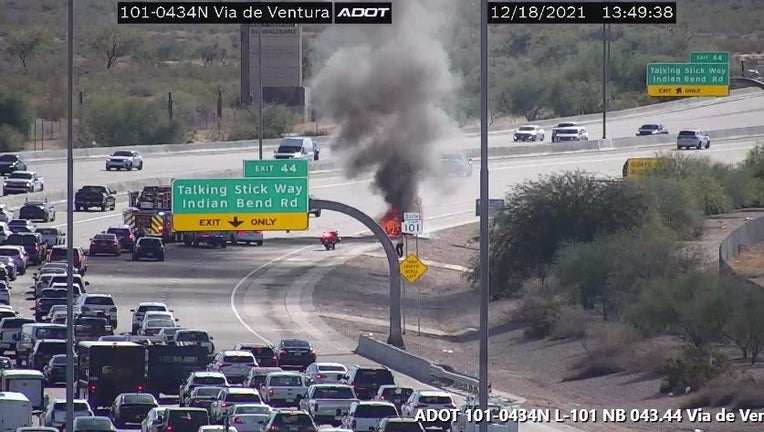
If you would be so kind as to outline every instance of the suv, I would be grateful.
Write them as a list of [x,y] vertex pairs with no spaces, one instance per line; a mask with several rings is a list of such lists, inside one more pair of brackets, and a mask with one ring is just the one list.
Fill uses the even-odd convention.
[[[77,273],[84,276],[88,268],[87,257],[83,250],[79,247],[74,247],[74,266],[77,271]],[[47,262],[66,262],[67,258],[67,245],[60,245],[58,246],[54,246],[48,250],[47,257]]]
[[272,412],[270,417],[262,429],[264,431],[277,431],[300,432],[317,432],[317,428],[311,416],[304,411],[298,410],[277,410]]
[[138,151],[117,151],[108,156],[105,167],[107,171],[114,169],[118,170],[122,169],[131,170],[134,168],[140,171],[143,169],[143,157]]
[[[50,401],[40,417],[40,422],[42,426],[51,427],[55,427],[62,431],[65,426],[66,410],[67,403],[65,399],[54,399]],[[95,415],[88,402],[83,399],[73,399],[74,411],[74,417],[91,417]]]
[[64,339],[38,339],[28,358],[27,363],[27,368],[43,371],[45,366],[54,355],[61,354],[66,354],[67,341]]
[[229,387],[229,384],[224,374],[219,372],[199,371],[191,373],[179,390],[179,401],[182,401],[188,398],[192,390],[197,387],[206,386],[210,386]]
[[82,316],[106,317],[114,329],[118,327],[117,308],[110,294],[86,294],[80,296],[75,306],[79,309]]
[[257,390],[250,388],[225,388],[220,390],[215,400],[213,400],[210,406],[209,411],[211,415],[211,421],[214,423],[222,422],[225,418],[230,415],[232,409],[235,404],[262,404],[263,402]]
[[161,424],[157,429],[165,432],[197,432],[201,426],[205,426],[210,425],[209,416],[207,410],[200,408],[168,408],[165,412]]
[[380,420],[376,430],[378,432],[426,432],[421,422],[413,418],[395,417],[387,417]]
[[578,127],[578,123],[574,122],[562,122],[557,124],[554,128],[552,128],[551,138],[552,142],[555,142],[555,138],[559,129],[564,128]]
[[390,417],[398,417],[399,414],[395,406],[391,403],[383,401],[360,401],[358,402],[353,402],[348,413],[342,420],[342,427],[348,429],[359,432],[364,431],[375,431],[380,421],[385,418]]
[[146,312],[154,311],[159,312],[172,312],[165,303],[157,302],[143,302],[139,303],[138,307],[129,311],[133,313],[132,320],[132,333],[136,335],[140,327]]
[[28,358],[36,344],[38,340],[47,339],[56,339],[65,340],[67,336],[67,326],[65,325],[42,323],[31,323],[29,324],[22,324],[21,330],[18,336],[15,350],[17,367],[21,367],[26,362],[28,362]]
[[258,365],[254,357],[250,352],[244,351],[238,351],[229,350],[218,352],[208,367],[210,371],[215,371],[224,374],[229,383],[241,384],[246,378],[249,372],[251,367],[257,367]]
[[[431,411],[443,411],[456,409],[456,406],[450,394],[443,391],[433,390],[415,390],[410,396],[407,402],[402,405],[401,414],[406,417],[418,418],[420,413]],[[438,420],[432,421],[423,422],[424,428],[433,427],[445,430],[449,429],[451,425],[449,420],[443,421],[439,420],[442,416],[437,416]]]
[[46,257],[47,253],[46,245],[40,234],[30,233],[12,233],[6,240],[5,244],[10,245],[23,246],[27,253],[31,264],[38,265],[42,263]]
[[15,171],[23,171],[27,170],[27,166],[23,159],[20,155],[14,154],[3,154],[0,158],[0,175],[6,176]]
[[135,244],[135,239],[133,234],[129,228],[119,227],[112,227],[107,229],[105,233],[114,234],[117,236],[120,246],[124,250],[132,250]]
[[41,222],[46,223],[55,221],[56,217],[56,212],[53,205],[50,204],[46,201],[26,201],[21,207],[18,212],[18,217],[21,219],[31,220],[33,222]]
[[159,261],[165,261],[165,250],[164,245],[161,239],[156,237],[141,237],[136,241],[132,256],[133,261],[138,261],[143,258],[157,259]]
[[394,385],[395,381],[392,373],[389,369],[385,367],[353,365],[349,369],[347,374],[341,381],[341,383],[348,384],[353,386],[359,399],[365,400],[369,400],[375,397],[379,390],[379,387],[383,385]]
[[710,137],[705,133],[699,130],[681,130],[677,137],[677,150],[695,148],[699,150],[704,148],[709,150],[710,146]]

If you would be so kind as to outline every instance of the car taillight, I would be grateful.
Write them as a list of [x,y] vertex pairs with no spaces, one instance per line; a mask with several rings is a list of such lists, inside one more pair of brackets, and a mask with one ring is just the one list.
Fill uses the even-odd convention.
[[244,233],[244,231],[237,231],[238,236],[239,235],[243,235]]
[[237,417],[235,418],[234,419],[234,423],[239,424],[243,424],[243,422],[241,418]]
[[316,350],[315,349],[311,349],[310,354],[316,355],[314,354],[316,354]]
[[322,374],[317,374],[315,377],[319,379],[324,377],[323,376]]
[[285,350],[280,350],[279,354],[283,355],[287,353],[286,352]]
[[96,390],[96,385],[92,384],[94,385],[90,385],[89,390],[90,391],[92,392]]
[[138,385],[136,388],[137,391],[139,392],[143,392],[144,388],[142,385]]
[[95,246],[95,242],[91,242],[90,245],[91,249],[92,248]]
[[271,431],[275,431],[279,430],[279,427],[276,425],[272,425],[270,428]]
[[220,362],[219,365],[219,367],[224,367],[232,365],[230,363]]
[[114,241],[113,244],[113,246],[119,246],[119,242],[118,241]]
[[269,389],[268,392],[269,396],[272,396],[274,393],[273,389]]
[[385,396],[379,396],[380,401],[381,400],[385,400]]
[[274,360],[277,360],[277,357],[275,356],[274,355],[272,359]]
[[427,405],[420,403],[418,403],[414,405],[414,408],[422,408],[426,406]]
[[163,429],[166,431],[170,431],[174,430],[174,426],[173,425],[169,425],[165,428]]
[[222,402],[221,405],[221,407],[225,407],[224,408],[228,406],[229,404],[225,402]]
[[261,231],[255,231],[256,234],[262,235],[264,233]]

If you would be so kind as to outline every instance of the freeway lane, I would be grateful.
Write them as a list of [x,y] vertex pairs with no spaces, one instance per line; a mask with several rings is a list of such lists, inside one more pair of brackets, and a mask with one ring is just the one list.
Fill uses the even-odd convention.
[[[693,127],[710,130],[764,125],[764,93],[747,93],[726,98],[692,100],[679,107],[655,105],[649,114],[634,115],[623,118],[613,118],[608,123],[608,138],[632,137],[640,125],[647,122],[662,122],[674,133],[682,128]],[[165,154],[147,155],[144,171],[120,172],[105,172],[105,158],[75,160],[75,185],[94,184],[104,184],[155,177],[182,177],[191,173],[216,172],[231,170],[233,176],[239,176],[242,169],[242,159],[256,159],[258,155],[256,150],[242,151],[226,151],[197,154]],[[45,178],[47,191],[64,191],[66,183],[65,161],[29,162],[29,169],[37,171]],[[511,135],[490,135],[489,146],[504,146],[513,144]],[[459,137],[454,145],[463,148],[478,148],[479,137]],[[588,123],[590,137],[595,140],[601,136],[601,128],[595,123]],[[324,145],[322,152],[322,160],[331,160],[333,156]],[[271,158],[271,152],[265,152],[264,157]],[[547,130],[547,141],[551,132]]]

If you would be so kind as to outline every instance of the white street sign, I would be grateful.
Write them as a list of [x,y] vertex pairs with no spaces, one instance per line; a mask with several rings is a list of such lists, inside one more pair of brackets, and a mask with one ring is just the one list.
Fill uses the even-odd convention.
[[416,212],[404,212],[403,215],[403,220],[406,221],[416,221],[420,220],[420,214]]
[[406,234],[412,234],[417,235],[422,234],[423,230],[423,225],[421,220],[417,219],[418,220],[404,220],[401,226],[402,232]]

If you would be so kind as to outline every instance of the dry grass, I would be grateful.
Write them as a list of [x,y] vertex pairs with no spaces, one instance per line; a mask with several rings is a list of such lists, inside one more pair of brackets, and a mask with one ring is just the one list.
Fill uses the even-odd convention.
[[681,404],[683,408],[729,407],[735,410],[744,409],[750,409],[754,410],[764,408],[764,386],[762,382],[751,375],[746,373],[731,373],[724,376],[717,378],[696,394],[693,395]]

